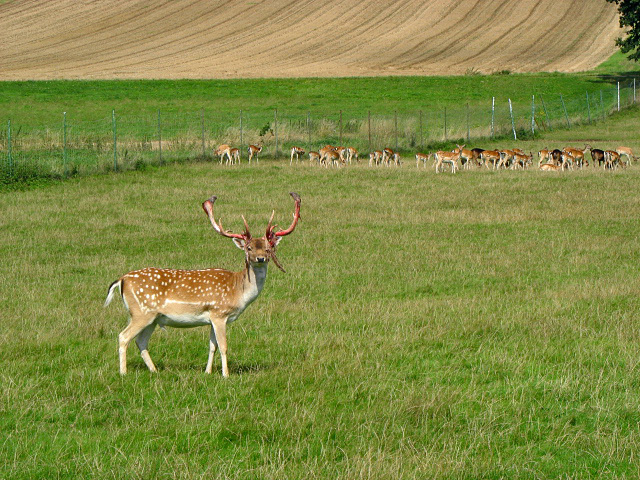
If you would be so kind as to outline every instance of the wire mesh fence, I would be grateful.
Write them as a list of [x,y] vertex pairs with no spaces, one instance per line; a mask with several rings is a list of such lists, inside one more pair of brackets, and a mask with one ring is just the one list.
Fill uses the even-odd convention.
[[634,79],[611,88],[569,97],[561,95],[532,95],[530,102],[513,102],[509,99],[491,97],[484,105],[464,103],[439,109],[427,108],[412,112],[394,111],[384,115],[374,114],[355,116],[346,111],[339,111],[329,115],[316,115],[312,112],[291,113],[281,109],[257,112],[242,110],[230,117],[208,110],[121,116],[115,110],[98,121],[79,121],[62,112],[58,123],[44,122],[38,125],[16,125],[10,121],[0,130],[1,174],[8,179],[27,173],[42,176],[65,176],[142,168],[147,165],[194,160],[218,162],[213,150],[222,142],[238,147],[242,158],[246,160],[248,144],[263,145],[262,158],[285,159],[293,144],[308,151],[315,150],[327,144],[350,146],[363,153],[388,147],[401,152],[415,152],[435,148],[450,142],[469,142],[492,138],[507,137],[517,139],[556,129],[564,129],[604,120],[613,113],[636,103],[636,83]]

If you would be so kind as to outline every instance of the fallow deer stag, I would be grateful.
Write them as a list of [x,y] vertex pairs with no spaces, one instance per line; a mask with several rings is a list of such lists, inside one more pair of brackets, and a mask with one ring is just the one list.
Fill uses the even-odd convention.
[[114,296],[116,288],[120,289],[124,303],[130,314],[130,323],[119,335],[119,351],[120,373],[127,374],[126,356],[127,348],[131,340],[135,339],[145,364],[152,373],[157,371],[147,349],[150,337],[157,326],[168,326],[182,328],[202,326],[211,326],[208,359],[205,372],[211,374],[216,348],[220,350],[223,377],[228,377],[226,326],[237,318],[258,296],[262,290],[266,279],[268,262],[272,260],[277,267],[284,271],[275,255],[277,246],[282,237],[293,232],[299,220],[301,200],[298,194],[290,193],[296,203],[291,225],[285,231],[272,226],[275,210],[272,214],[263,237],[255,238],[250,234],[248,225],[243,215],[245,230],[242,234],[231,233],[223,228],[220,221],[215,221],[213,211],[216,196],[212,196],[202,205],[213,227],[220,235],[232,239],[235,245],[245,252],[245,268],[238,273],[216,268],[201,270],[183,270],[150,268],[129,272],[111,284],[105,304],[109,305]]

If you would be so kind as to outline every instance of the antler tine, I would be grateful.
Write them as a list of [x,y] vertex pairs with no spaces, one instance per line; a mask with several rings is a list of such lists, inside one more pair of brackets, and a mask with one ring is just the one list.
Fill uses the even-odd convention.
[[245,231],[244,236],[247,238],[251,238],[251,234],[250,233],[248,224],[243,214],[242,217],[245,227]]
[[274,227],[272,227],[272,222],[275,214],[275,210],[273,210],[267,226],[266,229],[266,235],[268,239],[271,236],[273,236],[273,232],[272,231]]
[[275,236],[284,236],[290,234],[295,228],[300,217],[300,211],[301,199],[299,195],[294,192],[289,192],[295,202],[295,210],[293,215],[294,217],[292,223],[288,229],[275,232]]
[[[230,238],[234,238],[243,239],[248,238],[242,234],[236,234],[229,232],[225,231],[220,221],[216,222],[214,218],[213,209],[213,205],[218,198],[214,195],[207,200],[202,204],[203,209],[208,216],[213,227],[218,233],[226,237]],[[246,219],[245,221],[245,226],[247,226]],[[248,235],[248,226],[246,232]]]

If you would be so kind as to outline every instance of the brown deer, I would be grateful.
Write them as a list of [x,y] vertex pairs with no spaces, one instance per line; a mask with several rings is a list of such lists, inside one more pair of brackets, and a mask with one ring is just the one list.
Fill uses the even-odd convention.
[[282,237],[293,232],[300,217],[301,198],[295,193],[290,193],[296,203],[292,224],[285,230],[276,229],[272,224],[275,210],[272,214],[263,237],[255,238],[251,235],[247,222],[242,216],[246,230],[241,234],[232,233],[223,228],[220,221],[214,220],[213,207],[217,197],[213,196],[202,205],[213,227],[220,235],[232,239],[235,245],[245,252],[245,268],[238,272],[215,268],[200,270],[183,270],[150,268],[129,272],[111,284],[105,304],[109,305],[114,296],[116,288],[120,289],[124,303],[130,314],[130,323],[119,335],[119,351],[120,373],[124,375],[127,371],[126,354],[130,340],[135,339],[145,364],[152,373],[157,371],[147,349],[150,337],[157,326],[188,328],[200,326],[210,326],[209,358],[204,372],[211,374],[215,351],[219,347],[222,366],[222,375],[228,378],[226,326],[240,315],[258,296],[262,290],[266,279],[268,262],[272,260],[277,267],[284,271],[275,255],[277,246]]
[[252,145],[252,144],[248,146],[248,163],[250,164],[251,160],[255,157],[257,163],[259,161],[258,159],[258,155],[262,150],[263,149],[262,145]]

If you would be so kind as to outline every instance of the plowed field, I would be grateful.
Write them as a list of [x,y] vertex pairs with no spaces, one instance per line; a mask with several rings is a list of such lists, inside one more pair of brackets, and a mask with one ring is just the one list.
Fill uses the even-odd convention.
[[329,2],[306,0],[221,1],[201,0],[112,0],[104,1],[52,0],[7,0],[0,4],[0,80],[43,79],[311,77],[463,74],[474,70],[485,73],[504,70],[515,72],[554,71],[573,72],[591,69],[615,52],[614,39],[620,35],[616,6],[601,0],[349,0]]

